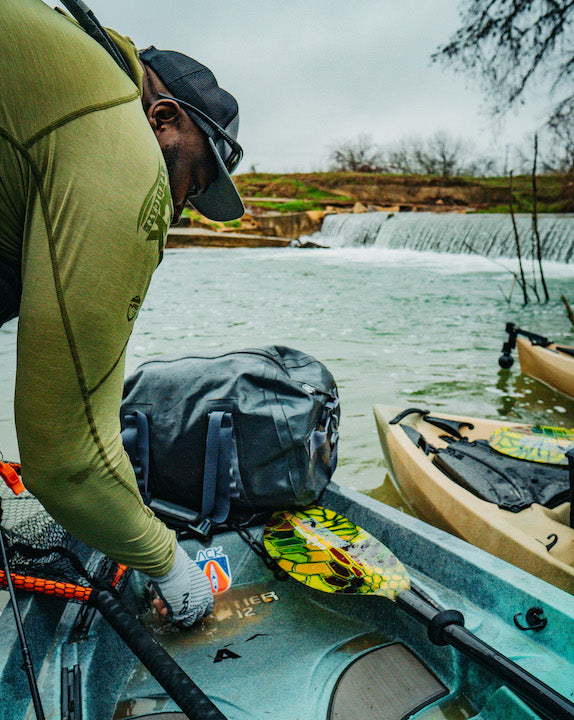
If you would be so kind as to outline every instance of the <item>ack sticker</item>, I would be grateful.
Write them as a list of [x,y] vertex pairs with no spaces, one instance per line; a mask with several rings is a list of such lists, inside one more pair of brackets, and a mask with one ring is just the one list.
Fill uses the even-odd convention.
[[218,594],[226,591],[231,585],[232,579],[229,560],[228,556],[223,553],[223,548],[220,546],[198,551],[196,559],[197,565],[203,570],[210,582],[213,594]]

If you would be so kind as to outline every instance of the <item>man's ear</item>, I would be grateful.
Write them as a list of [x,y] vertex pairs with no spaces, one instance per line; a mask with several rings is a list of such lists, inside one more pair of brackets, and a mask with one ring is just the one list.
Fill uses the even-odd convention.
[[155,131],[160,131],[164,129],[168,126],[177,126],[180,122],[183,111],[177,102],[174,100],[162,98],[154,102],[148,107],[147,114],[149,123]]

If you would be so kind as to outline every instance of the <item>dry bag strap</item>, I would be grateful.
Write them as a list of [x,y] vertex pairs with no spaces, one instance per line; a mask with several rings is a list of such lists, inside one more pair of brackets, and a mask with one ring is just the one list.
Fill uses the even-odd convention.
[[125,415],[123,419],[123,429],[121,434],[124,447],[129,457],[134,470],[139,489],[145,502],[149,502],[150,497],[148,484],[149,474],[149,428],[147,416],[143,413],[137,410],[132,413]]
[[201,517],[210,520],[214,523],[220,523],[225,521],[229,514],[232,493],[235,482],[235,474],[238,470],[237,455],[232,416],[230,412],[214,411],[208,415],[208,426],[206,438],[206,451],[205,455]]
[[312,458],[319,451],[324,454],[324,460],[328,468],[330,477],[334,472],[337,465],[338,455],[337,451],[338,445],[338,417],[337,412],[339,405],[338,397],[333,399],[325,403],[321,422],[322,430],[316,429],[311,432],[310,439],[310,454]]

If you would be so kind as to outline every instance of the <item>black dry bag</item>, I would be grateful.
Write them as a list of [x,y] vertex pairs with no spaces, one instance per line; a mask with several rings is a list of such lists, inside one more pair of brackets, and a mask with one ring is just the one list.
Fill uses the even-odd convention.
[[304,506],[316,500],[334,472],[337,459],[339,404],[335,379],[323,364],[305,353],[281,345],[227,353],[214,357],[186,357],[155,359],[143,364],[125,381],[121,417],[124,444],[134,467],[144,501],[168,524],[205,535],[229,520],[243,520],[261,511]]

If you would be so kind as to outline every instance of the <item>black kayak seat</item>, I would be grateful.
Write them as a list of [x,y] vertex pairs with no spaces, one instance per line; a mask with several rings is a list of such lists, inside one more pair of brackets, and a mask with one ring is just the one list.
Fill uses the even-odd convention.
[[518,512],[536,503],[551,509],[570,499],[570,485],[568,468],[561,465],[546,464],[513,458],[498,452],[491,447],[486,440],[470,441],[464,439],[451,441],[448,446],[437,450],[432,462],[455,482],[483,500],[493,503],[502,509],[514,512]]

